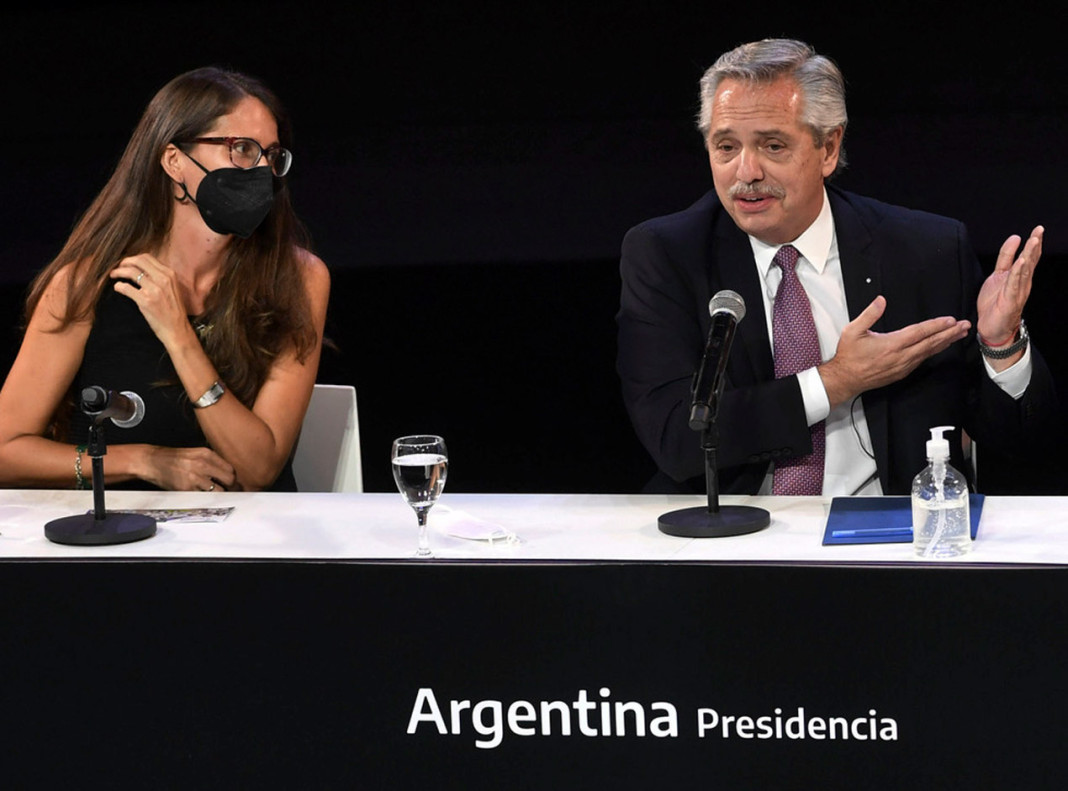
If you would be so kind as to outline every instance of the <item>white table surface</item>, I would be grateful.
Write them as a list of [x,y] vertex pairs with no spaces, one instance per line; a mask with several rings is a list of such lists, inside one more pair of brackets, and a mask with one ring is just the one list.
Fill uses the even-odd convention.
[[[686,539],[660,533],[657,518],[670,510],[705,505],[704,497],[641,495],[503,495],[447,493],[430,513],[430,543],[435,556],[444,560],[511,561],[766,561],[929,563],[914,557],[910,543],[826,546],[820,544],[830,502],[829,498],[723,497],[720,503],[756,505],[771,512],[771,526],[755,534],[724,538]],[[142,492],[107,491],[106,504],[110,510],[233,506],[230,516],[218,523],[162,522],[152,539],[98,548],[58,545],[44,538],[44,524],[50,520],[92,510],[92,492],[57,490],[0,490],[0,559],[146,558],[309,559],[404,559],[412,557],[416,542],[416,520],[412,511],[396,493],[327,494]],[[1068,564],[1068,497],[987,497],[973,552],[953,563]],[[497,525],[518,535],[517,543],[489,542],[451,537],[448,528],[471,523]]]

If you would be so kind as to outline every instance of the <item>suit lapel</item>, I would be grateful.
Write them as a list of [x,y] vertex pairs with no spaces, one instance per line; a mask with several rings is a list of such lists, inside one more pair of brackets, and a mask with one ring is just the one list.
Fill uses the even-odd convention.
[[[852,206],[836,192],[828,190],[835,224],[835,231],[841,262],[848,313],[851,320],[856,318],[882,291],[882,263],[880,251],[873,245],[871,233]],[[874,327],[878,332],[882,324],[882,319]]]
[[[883,293],[883,268],[882,251],[874,244],[870,229],[846,198],[829,188],[828,192],[835,223],[835,231],[842,271],[849,317],[852,321],[879,295]],[[889,433],[887,399],[881,390],[864,392],[862,399],[873,451],[883,490],[889,489]],[[873,327],[874,332],[884,331],[882,317]]]
[[709,271],[712,293],[722,289],[732,289],[742,297],[746,306],[746,319],[738,324],[734,343],[737,350],[730,360],[740,374],[748,367],[748,375],[753,382],[774,378],[774,365],[764,312],[761,282],[748,238],[735,224],[726,211],[720,210],[715,216],[709,256],[712,262]]

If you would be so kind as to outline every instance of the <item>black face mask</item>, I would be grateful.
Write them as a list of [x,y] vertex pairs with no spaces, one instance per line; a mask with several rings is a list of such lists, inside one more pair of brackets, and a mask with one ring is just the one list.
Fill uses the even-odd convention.
[[270,167],[255,167],[245,170],[236,167],[222,168],[210,171],[194,159],[188,157],[206,173],[197,190],[197,197],[193,199],[184,183],[180,185],[184,189],[183,201],[187,196],[197,206],[204,221],[210,229],[219,234],[234,235],[245,240],[254,232],[268,214],[273,204],[273,176]]

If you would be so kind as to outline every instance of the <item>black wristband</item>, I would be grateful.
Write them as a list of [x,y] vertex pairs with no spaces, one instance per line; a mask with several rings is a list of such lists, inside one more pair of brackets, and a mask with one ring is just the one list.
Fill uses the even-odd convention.
[[1010,346],[996,348],[988,346],[982,342],[981,338],[977,334],[977,338],[980,351],[986,357],[990,359],[1007,359],[1026,347],[1029,342],[1029,335],[1024,321],[1021,318],[1017,339]]

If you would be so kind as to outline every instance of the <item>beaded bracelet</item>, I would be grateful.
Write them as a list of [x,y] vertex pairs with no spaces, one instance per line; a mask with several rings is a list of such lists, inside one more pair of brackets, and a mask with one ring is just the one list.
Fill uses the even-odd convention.
[[90,489],[90,484],[83,475],[82,466],[82,455],[87,449],[87,445],[83,444],[76,447],[75,472],[75,488],[79,490]]

